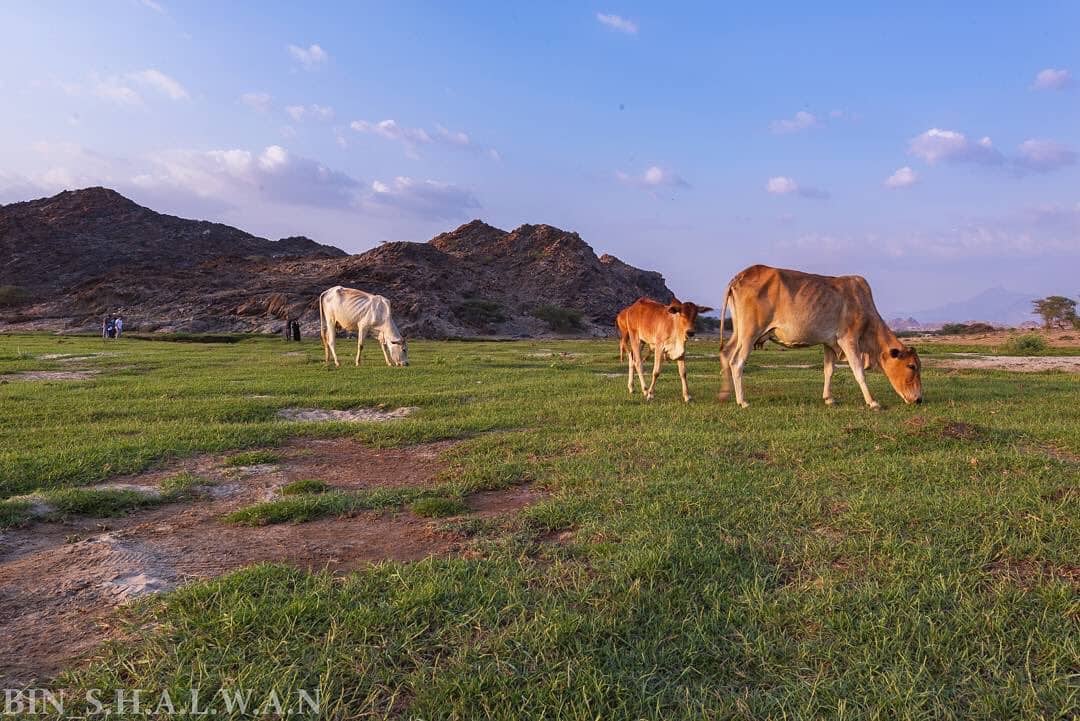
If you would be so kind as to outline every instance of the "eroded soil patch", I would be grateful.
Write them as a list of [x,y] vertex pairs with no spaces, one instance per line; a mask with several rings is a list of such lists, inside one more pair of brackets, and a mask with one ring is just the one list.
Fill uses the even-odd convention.
[[298,422],[327,421],[362,422],[374,422],[387,421],[405,417],[419,409],[413,407],[404,407],[388,410],[377,408],[361,408],[345,410],[340,410],[309,408],[288,408],[280,410],[277,415],[284,420]]
[[[350,571],[381,560],[407,561],[466,553],[470,540],[442,527],[439,520],[422,519],[405,510],[371,511],[302,523],[251,527],[224,523],[220,518],[230,511],[277,496],[280,486],[299,479],[318,478],[335,490],[433,485],[446,464],[440,455],[455,442],[442,442],[397,449],[373,449],[349,439],[298,439],[279,449],[279,463],[229,468],[223,455],[192,458],[168,468],[111,480],[108,485],[151,489],[184,471],[204,480],[195,501],[169,504],[110,519],[76,518],[61,522],[35,524],[0,534],[0,660],[0,685],[14,687],[46,678],[69,666],[105,640],[116,636],[114,608],[130,599],[173,588],[188,581],[215,577],[257,562],[280,562],[311,570]],[[522,486],[474,494],[465,500],[470,514],[484,518],[508,517],[541,498],[541,491]]]

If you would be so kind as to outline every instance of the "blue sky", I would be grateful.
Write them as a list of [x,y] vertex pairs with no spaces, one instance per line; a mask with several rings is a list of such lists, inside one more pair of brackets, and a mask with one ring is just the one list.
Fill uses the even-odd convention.
[[837,3],[812,9],[802,2],[737,7],[716,3],[354,3],[308,7],[290,3],[183,3],[164,0],[104,0],[99,3],[0,3],[6,61],[0,64],[0,202],[25,199],[102,183],[160,211],[219,220],[271,238],[300,233],[356,253],[385,240],[423,240],[475,217],[508,229],[529,221],[577,231],[597,250],[661,272],[679,295],[715,306],[726,279],[750,262],[869,277],[884,313],[918,310],[997,286],[1040,293],[1080,292],[1080,76],[1080,7],[1074,3],[916,4]]

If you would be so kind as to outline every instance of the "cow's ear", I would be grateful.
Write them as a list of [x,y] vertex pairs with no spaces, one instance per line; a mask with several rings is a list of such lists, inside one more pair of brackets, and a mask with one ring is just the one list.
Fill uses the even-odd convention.
[[901,353],[900,349],[895,348],[891,348],[893,349],[890,349],[890,356],[895,359],[896,358],[900,357]]
[[698,308],[698,312],[702,314],[715,310],[711,307],[703,306],[705,307],[700,307]]

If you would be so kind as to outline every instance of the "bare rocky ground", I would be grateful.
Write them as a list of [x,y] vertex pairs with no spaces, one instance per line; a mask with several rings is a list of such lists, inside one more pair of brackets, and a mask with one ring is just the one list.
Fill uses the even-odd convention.
[[924,359],[924,364],[930,367],[957,369],[1001,370],[1019,372],[1062,371],[1076,373],[1080,373],[1080,355],[1072,356],[1003,356],[960,353],[953,353],[949,357]]
[[[227,467],[222,456],[199,456],[166,468],[114,479],[97,487],[118,487],[158,494],[161,482],[184,471],[206,480],[196,498],[108,519],[79,518],[61,522],[40,522],[0,534],[0,684],[5,687],[17,687],[47,678],[74,664],[103,641],[117,636],[116,608],[125,602],[146,594],[169,590],[192,580],[212,578],[256,562],[284,562],[304,569],[346,572],[384,560],[408,562],[434,556],[452,556],[467,551],[467,539],[441,529],[444,522],[420,518],[407,511],[366,512],[303,523],[251,527],[224,523],[220,517],[233,510],[276,497],[278,488],[291,481],[312,478],[323,480],[335,490],[432,485],[445,464],[440,455],[454,443],[442,442],[395,449],[372,449],[349,438],[322,440],[295,440],[281,449],[278,463],[236,468]],[[466,499],[470,517],[507,518],[540,498],[540,492],[524,486],[479,493]]]

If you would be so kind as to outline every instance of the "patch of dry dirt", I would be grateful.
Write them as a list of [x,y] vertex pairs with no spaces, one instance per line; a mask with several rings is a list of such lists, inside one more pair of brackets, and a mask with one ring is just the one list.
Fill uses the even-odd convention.
[[360,408],[348,410],[340,410],[305,408],[288,408],[280,410],[277,415],[284,420],[296,422],[327,421],[362,422],[376,422],[387,421],[405,417],[419,409],[415,407],[404,407],[388,410],[373,408]]
[[1002,370],[1020,372],[1061,371],[1075,373],[1080,373],[1080,356],[998,356],[956,353],[946,357],[932,357],[924,359],[924,366],[953,369],[973,369]]
[[1007,580],[1023,588],[1028,589],[1040,583],[1051,581],[1065,582],[1075,589],[1080,589],[1080,566],[1072,564],[1063,564],[1059,565],[1044,561],[1029,559],[1018,560],[1012,559],[1000,559],[984,566],[984,571],[996,578]]
[[80,370],[76,371],[25,371],[0,375],[0,382],[23,381],[78,381],[91,379],[98,374],[98,371],[92,370]]
[[[173,588],[190,580],[212,578],[256,562],[283,562],[302,568],[347,572],[382,560],[407,561],[465,553],[469,540],[439,527],[440,521],[420,518],[407,511],[365,512],[348,517],[255,527],[226,524],[219,519],[227,512],[275,496],[280,485],[303,478],[317,478],[338,489],[434,485],[445,464],[440,455],[455,442],[442,442],[397,449],[372,449],[350,439],[296,439],[280,449],[281,462],[237,469],[224,465],[225,456],[204,456],[138,475],[117,478],[100,487],[156,489],[163,480],[185,471],[207,480],[201,500],[160,506],[117,519],[76,518],[63,522],[39,523],[0,534],[0,688],[43,680],[70,665],[106,639],[116,636],[114,608],[130,599]],[[470,512],[482,517],[509,516],[543,497],[538,489],[522,486],[478,493],[465,500]]]

